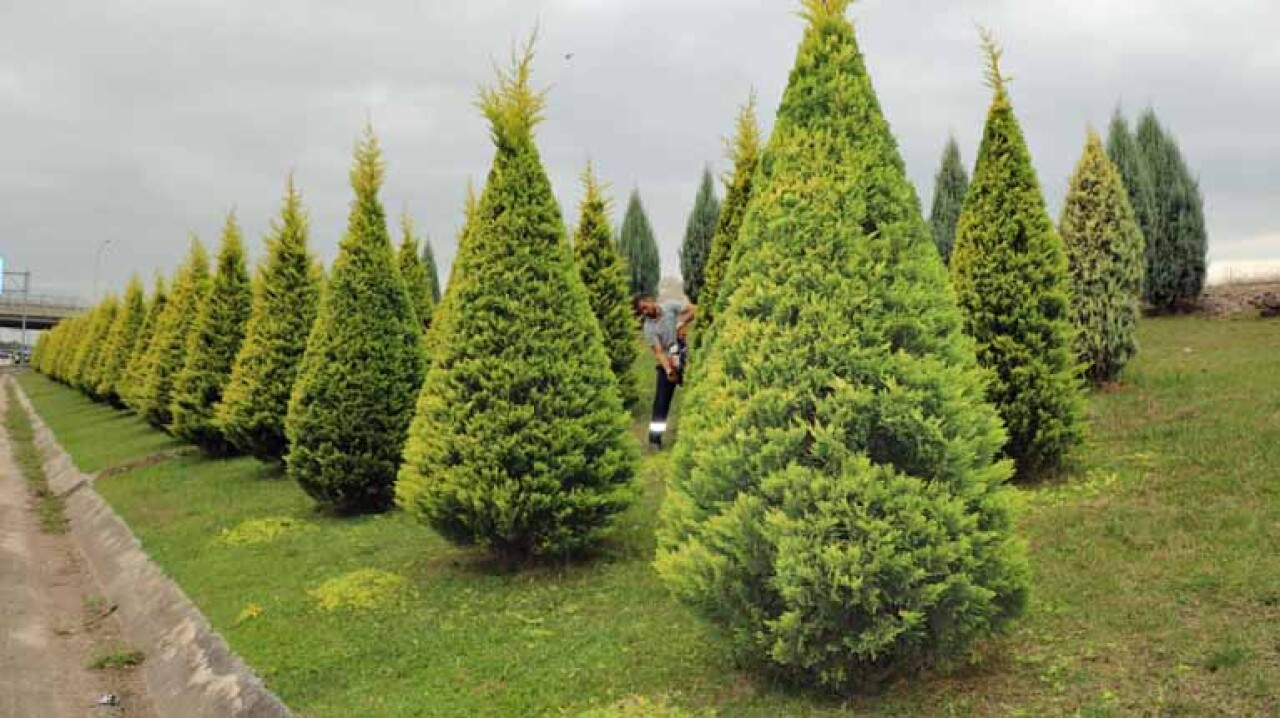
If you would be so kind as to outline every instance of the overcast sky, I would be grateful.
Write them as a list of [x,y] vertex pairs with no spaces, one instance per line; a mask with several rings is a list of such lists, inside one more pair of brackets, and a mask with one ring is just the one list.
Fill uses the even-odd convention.
[[[792,0],[403,0],[334,2],[313,0],[0,0],[0,251],[11,269],[31,269],[36,291],[91,294],[95,281],[95,254],[104,240],[100,290],[121,288],[132,271],[172,270],[193,231],[214,245],[224,212],[235,207],[256,256],[291,169],[312,215],[312,245],[330,261],[345,225],[351,148],[367,116],[382,140],[388,165],[384,202],[393,218],[405,207],[426,228],[445,273],[454,251],[466,182],[485,178],[492,153],[486,126],[474,104],[477,86],[536,23],[542,28],[534,82],[551,88],[546,122],[538,130],[543,157],[566,215],[576,214],[581,166],[590,157],[624,206],[626,193],[639,186],[662,246],[665,273],[678,272],[676,252],[704,163],[724,172],[723,142],[739,104],[756,88],[765,125],[770,125],[803,29]],[[1103,130],[1117,101],[1133,114],[1152,104],[1176,134],[1204,186],[1213,259],[1280,258],[1280,6],[1259,0],[863,0],[851,9],[876,89],[927,211],[936,165],[948,132],[958,136],[967,163],[972,163],[988,101],[974,23],[988,25],[1003,39],[1013,98],[1055,217],[1090,122]]]

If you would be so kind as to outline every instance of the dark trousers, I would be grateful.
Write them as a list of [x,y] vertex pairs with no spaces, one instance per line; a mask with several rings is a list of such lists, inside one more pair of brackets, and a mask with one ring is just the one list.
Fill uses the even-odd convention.
[[656,370],[656,389],[653,404],[649,436],[650,443],[660,446],[663,436],[666,431],[670,409],[678,383],[671,381],[662,367],[658,366]]

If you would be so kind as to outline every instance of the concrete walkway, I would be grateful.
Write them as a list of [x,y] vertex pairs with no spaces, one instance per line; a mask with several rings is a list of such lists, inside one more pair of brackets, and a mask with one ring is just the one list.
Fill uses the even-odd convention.
[[[148,718],[153,715],[133,670],[90,670],[87,664],[105,653],[124,648],[112,607],[105,604],[68,535],[51,535],[41,532],[32,510],[32,500],[25,480],[15,464],[10,439],[0,423],[0,718]],[[0,418],[7,408],[10,377],[0,375]],[[119,706],[97,706],[97,699],[106,693],[120,696]]]

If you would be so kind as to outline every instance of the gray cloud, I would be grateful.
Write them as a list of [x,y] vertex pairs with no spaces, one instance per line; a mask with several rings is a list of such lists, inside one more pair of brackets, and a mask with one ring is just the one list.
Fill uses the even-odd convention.
[[[591,157],[621,202],[638,185],[659,233],[667,272],[677,271],[676,250],[703,164],[725,171],[722,142],[739,104],[756,88],[767,124],[781,95],[802,28],[791,3],[732,0],[514,0],[346,2],[217,0],[124,0],[97,2],[0,0],[0,129],[7,148],[0,162],[0,250],[11,266],[32,269],[38,290],[89,295],[94,281],[93,255],[101,240],[111,239],[99,281],[103,289],[121,287],[131,271],[170,270],[179,260],[192,231],[215,243],[223,212],[235,207],[255,247],[277,208],[286,172],[294,171],[312,217],[314,245],[329,260],[345,225],[349,152],[368,116],[387,151],[388,179],[384,199],[393,217],[405,206],[428,231],[441,261],[450,262],[467,179],[482,181],[492,154],[485,125],[474,105],[477,85],[492,78],[492,64],[537,23],[542,30],[535,80],[552,88],[539,146],[567,215],[577,207],[579,171]],[[1280,10],[1254,0],[1135,0],[1121,5],[1107,0],[865,0],[852,10],[878,93],[926,209],[938,155],[949,131],[955,133],[972,162],[989,98],[983,83],[974,22],[990,26],[1004,39],[1016,106],[1055,214],[1090,123],[1102,130],[1118,100],[1133,114],[1151,103],[1178,135],[1205,191],[1215,258],[1279,257],[1280,139],[1273,129],[1280,102],[1274,91],[1280,72]]]

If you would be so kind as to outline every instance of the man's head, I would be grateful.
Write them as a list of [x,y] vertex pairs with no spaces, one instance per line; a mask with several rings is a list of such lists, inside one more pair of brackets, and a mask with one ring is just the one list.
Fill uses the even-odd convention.
[[661,314],[661,308],[656,299],[653,295],[646,293],[641,293],[633,296],[632,301],[632,305],[633,311],[637,317],[658,318]]

